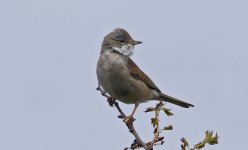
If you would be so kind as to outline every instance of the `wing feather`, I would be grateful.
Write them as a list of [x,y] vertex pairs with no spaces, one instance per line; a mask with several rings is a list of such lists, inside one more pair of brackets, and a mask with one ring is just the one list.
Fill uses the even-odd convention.
[[142,81],[149,87],[159,92],[161,92],[160,90],[155,84],[141,69],[133,62],[131,58],[129,58],[128,61],[128,67],[130,71],[130,73],[133,77]]

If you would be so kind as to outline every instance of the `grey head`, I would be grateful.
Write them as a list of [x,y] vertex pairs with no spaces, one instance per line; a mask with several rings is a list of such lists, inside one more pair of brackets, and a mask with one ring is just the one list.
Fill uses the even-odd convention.
[[143,42],[134,40],[133,39],[128,32],[124,29],[120,28],[117,28],[115,29],[104,37],[104,39],[102,43],[101,51],[115,51],[127,56],[131,56],[133,54],[134,50],[134,46],[138,44],[140,44]]

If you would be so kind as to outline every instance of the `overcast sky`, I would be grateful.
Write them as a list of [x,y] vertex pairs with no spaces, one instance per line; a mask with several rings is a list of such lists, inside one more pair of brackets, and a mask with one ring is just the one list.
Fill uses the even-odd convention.
[[[0,5],[0,150],[97,150],[101,149],[120,150],[129,145],[134,139],[121,120],[117,118],[118,112],[113,108],[109,107],[105,99],[96,90],[97,82],[95,70],[103,37],[117,27],[125,28],[134,39],[144,42],[140,45],[136,46],[135,53],[132,58],[153,80],[164,93],[180,98],[197,106],[189,110],[168,104],[175,116],[168,118],[162,115],[160,119],[163,126],[171,124],[175,127],[173,131],[165,133],[165,145],[156,147],[155,150],[170,149],[180,149],[180,137],[186,137],[192,146],[203,138],[205,130],[216,130],[220,136],[219,144],[214,146],[207,145],[205,149],[212,150],[239,150],[247,148],[248,104],[248,2],[244,0],[178,0],[138,1],[128,0],[124,1],[110,0],[99,1],[93,0],[87,2],[83,0],[42,0],[38,1],[26,0],[1,0]],[[144,114],[145,108],[155,106],[156,102],[148,102],[139,107],[135,116],[135,126],[143,139],[147,141],[151,139],[153,130],[150,124],[151,114]],[[120,104],[126,114],[132,113],[133,105]]]

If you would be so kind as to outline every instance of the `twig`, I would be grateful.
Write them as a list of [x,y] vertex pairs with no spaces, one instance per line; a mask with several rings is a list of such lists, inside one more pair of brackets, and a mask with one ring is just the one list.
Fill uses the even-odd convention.
[[[161,129],[160,131],[159,126],[159,113],[162,108],[164,105],[162,101],[161,100],[158,104],[157,103],[155,108],[146,108],[148,109],[144,112],[149,112],[154,111],[155,113],[155,117],[153,118],[151,118],[151,122],[154,128],[153,134],[154,132],[154,137],[152,141],[150,142],[148,142],[149,147],[152,147],[158,145],[162,145],[164,143],[163,139],[165,138],[163,137],[159,137]],[[159,142],[161,143],[158,143]]]
[[[141,147],[142,147],[146,150],[152,150],[152,148],[150,148],[143,142],[135,129],[133,125],[133,123],[129,123],[131,124],[126,124],[127,128],[128,126],[129,131],[135,138],[135,139],[130,148],[131,149],[135,149]],[[100,86],[98,83],[98,88],[97,86],[96,90],[99,90],[104,97],[106,97],[111,107],[112,106],[114,105],[116,107],[120,114],[119,118],[125,118],[126,116],[121,109],[115,99],[112,98],[108,95],[106,93]]]
[[[150,112],[155,111],[155,117],[150,119],[154,128],[154,137],[152,141],[147,143],[143,142],[135,129],[133,125],[133,119],[130,123],[126,122],[126,126],[128,127],[129,131],[136,138],[133,142],[130,147],[125,148],[124,150],[132,149],[132,150],[143,147],[146,150],[153,150],[153,147],[157,145],[163,145],[164,141],[164,137],[159,137],[161,131],[166,130],[171,130],[173,129],[172,125],[167,126],[162,129],[159,129],[159,114],[160,110],[164,111],[168,117],[173,115],[173,113],[171,113],[170,109],[165,108],[163,103],[161,100],[154,108],[152,107],[146,108],[148,109],[144,112]],[[210,145],[218,144],[218,140],[219,138],[218,134],[214,135],[213,136],[213,131],[206,131],[204,140],[199,142],[200,143],[195,144],[193,148],[190,149],[188,143],[186,139],[184,138],[180,139],[183,143],[181,146],[182,150],[186,150],[186,148],[193,150],[200,149],[204,147],[207,143]],[[111,97],[101,88],[100,84],[98,84],[98,86],[96,90],[98,90],[101,92],[102,96],[106,97],[108,102],[111,107],[115,106],[119,112],[121,114],[117,117],[123,119],[127,117],[124,113],[119,106],[117,101]]]
[[159,115],[160,109],[161,109],[163,105],[162,101],[159,102],[161,103],[158,103],[155,109],[155,119],[157,122],[155,125],[154,133],[154,137],[151,143],[153,145],[158,141],[159,135]]

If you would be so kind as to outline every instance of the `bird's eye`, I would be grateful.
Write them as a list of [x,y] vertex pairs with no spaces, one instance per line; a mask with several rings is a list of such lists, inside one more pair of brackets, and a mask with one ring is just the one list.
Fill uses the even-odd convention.
[[118,35],[119,36],[115,36],[114,39],[114,40],[118,41],[122,44],[124,45],[125,43],[125,41],[122,36]]
[[114,39],[120,41],[121,40],[121,36],[115,36]]
[[122,44],[125,44],[125,41],[124,40],[120,40],[121,45]]

